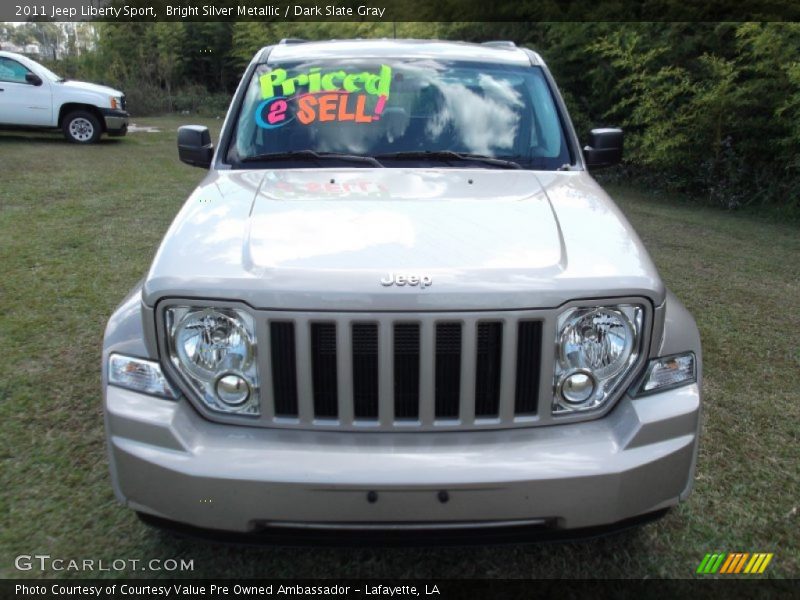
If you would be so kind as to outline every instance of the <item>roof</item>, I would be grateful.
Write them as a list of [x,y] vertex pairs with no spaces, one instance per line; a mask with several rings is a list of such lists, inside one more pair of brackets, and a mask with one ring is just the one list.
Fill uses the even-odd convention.
[[528,66],[541,63],[539,56],[535,53],[506,42],[483,44],[434,40],[392,39],[355,39],[348,40],[314,41],[289,40],[270,47],[265,47],[257,56],[259,62],[265,62],[268,54],[270,62],[278,62],[313,59],[360,58],[410,58],[421,59],[428,58],[498,63]]

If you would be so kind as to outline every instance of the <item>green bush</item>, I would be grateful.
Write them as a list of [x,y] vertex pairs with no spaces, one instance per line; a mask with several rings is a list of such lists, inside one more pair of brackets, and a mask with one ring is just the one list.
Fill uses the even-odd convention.
[[121,90],[126,93],[127,109],[133,117],[142,116],[160,115],[171,112],[171,105],[168,98],[160,87],[145,83],[137,82],[122,82],[119,86]]
[[206,116],[224,116],[228,108],[231,98],[229,94],[220,92],[214,93],[210,92],[202,86],[198,85],[190,85],[182,88],[173,94],[172,110],[176,112],[182,113],[186,112]]

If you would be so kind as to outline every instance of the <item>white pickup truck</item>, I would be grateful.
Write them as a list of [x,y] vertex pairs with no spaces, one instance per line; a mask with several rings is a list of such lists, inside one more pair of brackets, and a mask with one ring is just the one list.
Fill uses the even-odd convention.
[[69,142],[86,144],[96,142],[103,133],[113,136],[124,136],[127,132],[129,114],[125,111],[125,97],[122,92],[105,86],[84,82],[65,80],[42,65],[22,55],[0,50],[0,128],[60,128]]

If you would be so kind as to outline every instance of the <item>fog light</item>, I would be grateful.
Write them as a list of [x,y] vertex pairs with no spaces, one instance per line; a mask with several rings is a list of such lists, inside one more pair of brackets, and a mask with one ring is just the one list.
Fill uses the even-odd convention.
[[567,376],[562,382],[561,387],[561,396],[567,403],[578,405],[590,400],[594,393],[596,388],[594,377],[587,371],[576,371]]
[[239,406],[245,403],[249,397],[250,393],[250,389],[245,379],[237,374],[229,373],[219,377],[215,387],[218,398],[225,404],[232,407]]

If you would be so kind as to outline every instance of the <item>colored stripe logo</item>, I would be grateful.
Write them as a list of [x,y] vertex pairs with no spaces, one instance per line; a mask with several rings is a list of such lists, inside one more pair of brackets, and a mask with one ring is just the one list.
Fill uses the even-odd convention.
[[773,553],[707,553],[698,567],[695,573],[702,574],[760,574],[764,572],[774,555]]

